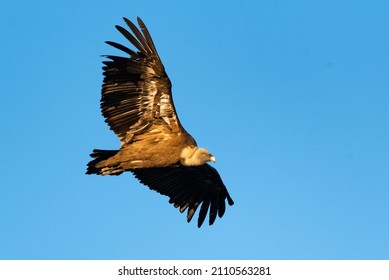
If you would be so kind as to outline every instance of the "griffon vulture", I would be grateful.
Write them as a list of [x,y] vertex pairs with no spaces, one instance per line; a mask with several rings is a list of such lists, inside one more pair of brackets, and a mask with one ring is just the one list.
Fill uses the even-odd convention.
[[201,203],[198,221],[198,228],[202,225],[209,210],[209,225],[213,224],[217,216],[222,217],[226,207],[225,202],[226,198],[230,206],[234,203],[230,196],[217,171],[206,162],[215,162],[215,157],[206,149],[197,147],[196,141],[183,127],[178,119],[172,98],[171,84],[151,37],[145,25],[140,18],[137,19],[140,30],[130,21],[124,17],[125,22],[133,33],[120,26],[116,26],[117,30],[138,50],[133,50],[117,43],[108,41],[106,43],[126,53],[127,57],[115,56],[105,56],[108,60],[103,63],[104,76],[101,99],[101,110],[106,122],[122,142],[119,150],[93,150],[91,156],[93,160],[89,162],[86,174],[113,175],[118,175],[125,171],[131,171],[140,182],[163,195],[170,197],[170,202],[183,213],[187,209],[187,219],[189,223]]

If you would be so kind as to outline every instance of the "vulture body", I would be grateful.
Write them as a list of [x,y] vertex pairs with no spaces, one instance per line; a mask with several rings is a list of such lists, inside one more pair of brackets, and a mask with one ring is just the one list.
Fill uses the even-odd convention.
[[106,122],[119,138],[121,142],[121,148],[117,150],[93,150],[91,156],[93,160],[88,163],[87,174],[110,175],[118,175],[125,171],[131,171],[139,181],[153,190],[170,197],[169,201],[182,212],[187,211],[187,219],[189,223],[201,203],[198,221],[198,228],[203,224],[209,209],[209,225],[213,224],[217,216],[222,217],[225,211],[225,200],[232,206],[233,202],[217,171],[206,162],[215,162],[215,157],[204,148],[198,148],[195,140],[183,127],[178,119],[172,98],[171,84],[147,28],[140,18],[137,19],[140,30],[130,21],[124,17],[125,22],[133,33],[120,26],[115,26],[118,30],[137,50],[135,51],[117,43],[108,41],[106,43],[126,53],[129,57],[113,56],[106,56],[109,60],[104,62],[104,76],[101,99],[101,110]]

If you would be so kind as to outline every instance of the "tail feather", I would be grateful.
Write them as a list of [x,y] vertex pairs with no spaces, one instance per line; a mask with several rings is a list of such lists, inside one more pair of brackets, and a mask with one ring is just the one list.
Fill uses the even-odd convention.
[[118,175],[122,173],[123,169],[119,166],[107,166],[104,161],[114,156],[119,151],[117,150],[104,150],[94,149],[92,153],[89,155],[94,159],[87,164],[87,169],[86,174],[110,175]]

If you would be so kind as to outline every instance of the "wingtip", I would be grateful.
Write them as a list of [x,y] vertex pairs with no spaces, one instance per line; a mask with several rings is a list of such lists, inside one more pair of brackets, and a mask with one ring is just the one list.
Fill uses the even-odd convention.
[[138,16],[137,19],[138,24],[141,25],[143,24],[144,26],[144,24],[141,18]]
[[119,25],[115,25],[116,30],[120,32],[122,35],[123,33],[124,31],[125,33],[125,28],[123,28],[123,27]]
[[228,195],[227,197],[228,203],[230,206],[234,205],[234,202],[230,196]]
[[115,25],[115,27],[120,33],[120,30],[125,29],[123,27],[119,25]]

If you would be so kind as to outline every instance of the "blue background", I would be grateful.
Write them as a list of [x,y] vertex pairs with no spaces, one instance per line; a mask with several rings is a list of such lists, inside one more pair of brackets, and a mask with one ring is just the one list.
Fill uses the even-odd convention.
[[[389,259],[389,111],[389,1],[186,1],[17,1],[4,2],[0,11],[1,147],[0,176],[0,259]],[[134,20],[139,15],[148,27],[173,84],[174,99],[182,124],[196,139],[199,145],[208,148],[217,158],[217,167],[236,204],[227,209],[225,216],[210,227],[206,224],[199,230],[194,222],[187,224],[185,216],[167,202],[168,198],[151,191],[136,181],[130,173],[116,177],[85,176],[85,170],[92,148],[117,149],[120,142],[104,122],[99,109],[103,54],[122,54],[103,42],[107,40],[128,44],[113,25],[123,25],[122,16]]]

